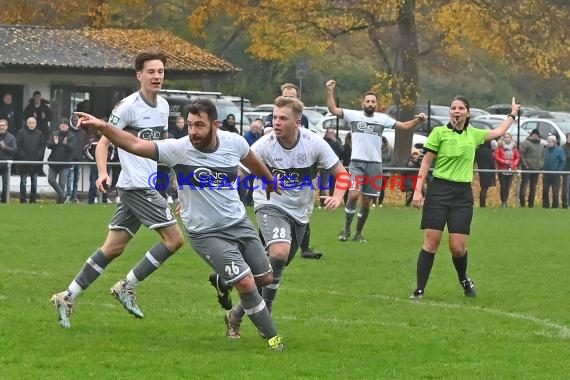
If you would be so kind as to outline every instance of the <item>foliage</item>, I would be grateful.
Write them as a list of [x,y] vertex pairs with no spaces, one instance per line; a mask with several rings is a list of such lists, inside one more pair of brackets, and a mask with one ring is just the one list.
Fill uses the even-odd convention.
[[[235,28],[247,29],[252,42],[248,50],[253,55],[262,59],[289,62],[302,55],[317,57],[341,36],[361,32],[365,35],[370,55],[374,56],[378,90],[382,90],[382,97],[401,105],[401,117],[405,119],[412,117],[420,82],[417,65],[423,58],[436,57],[450,64],[449,70],[456,71],[460,67],[472,65],[472,53],[482,51],[521,72],[529,69],[543,76],[558,75],[570,77],[570,67],[566,61],[570,47],[566,44],[568,8],[564,6],[550,6],[549,2],[529,0],[519,2],[474,0],[445,0],[435,1],[391,0],[380,2],[373,0],[351,1],[306,0],[242,1],[229,2],[221,0],[211,1],[203,0],[190,17],[191,28],[198,33],[204,33],[206,25],[214,20],[219,13],[232,14]],[[395,148],[399,162],[405,157],[401,147],[407,146],[411,136],[400,134],[404,136]]]

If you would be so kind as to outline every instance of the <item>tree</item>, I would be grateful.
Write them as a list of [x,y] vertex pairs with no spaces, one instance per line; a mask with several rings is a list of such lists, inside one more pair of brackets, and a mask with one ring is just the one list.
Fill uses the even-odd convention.
[[[414,113],[419,82],[418,61],[432,57],[442,57],[442,68],[456,71],[477,64],[471,60],[473,51],[483,51],[507,64],[515,71],[531,70],[544,76],[555,75],[570,77],[570,68],[564,59],[570,51],[565,38],[568,27],[568,7],[565,2],[529,0],[514,2],[503,0],[492,1],[480,0],[389,0],[381,2],[374,0],[274,0],[270,1],[248,0],[225,1],[221,0],[202,0],[189,19],[194,32],[203,33],[206,25],[221,13],[233,15],[234,26],[248,31],[251,41],[248,52],[259,59],[291,61],[301,55],[317,56],[342,36],[361,33],[366,35],[371,54],[375,56],[378,75],[385,82],[376,87],[388,89],[393,100],[401,105],[399,119],[408,120]],[[396,138],[396,160],[401,163],[408,157],[411,134],[398,131]],[[453,66],[445,68],[446,63]]]

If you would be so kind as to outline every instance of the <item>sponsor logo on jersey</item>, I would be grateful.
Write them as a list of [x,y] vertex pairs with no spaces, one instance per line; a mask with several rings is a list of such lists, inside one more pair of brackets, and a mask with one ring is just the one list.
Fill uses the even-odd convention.
[[137,134],[138,137],[142,139],[151,141],[154,140],[160,140],[161,136],[161,131],[157,129],[150,128],[147,128],[140,130]]
[[194,171],[193,176],[194,180],[198,183],[204,185],[208,185],[212,187],[219,187],[224,184],[232,184],[226,173],[214,171],[208,168],[203,168],[198,168]]

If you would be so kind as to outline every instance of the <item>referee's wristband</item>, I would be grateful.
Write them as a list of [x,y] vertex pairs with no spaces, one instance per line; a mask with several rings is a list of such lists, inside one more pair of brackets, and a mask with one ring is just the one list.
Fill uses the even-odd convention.
[[510,117],[514,120],[512,121],[516,120],[516,116],[512,114],[508,114],[507,117]]

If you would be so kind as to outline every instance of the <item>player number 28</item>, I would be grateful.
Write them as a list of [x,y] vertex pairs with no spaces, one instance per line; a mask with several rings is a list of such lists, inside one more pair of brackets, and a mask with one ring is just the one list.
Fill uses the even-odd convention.
[[279,228],[277,227],[273,229],[273,239],[281,238],[285,238],[286,237],[286,233],[285,228]]

